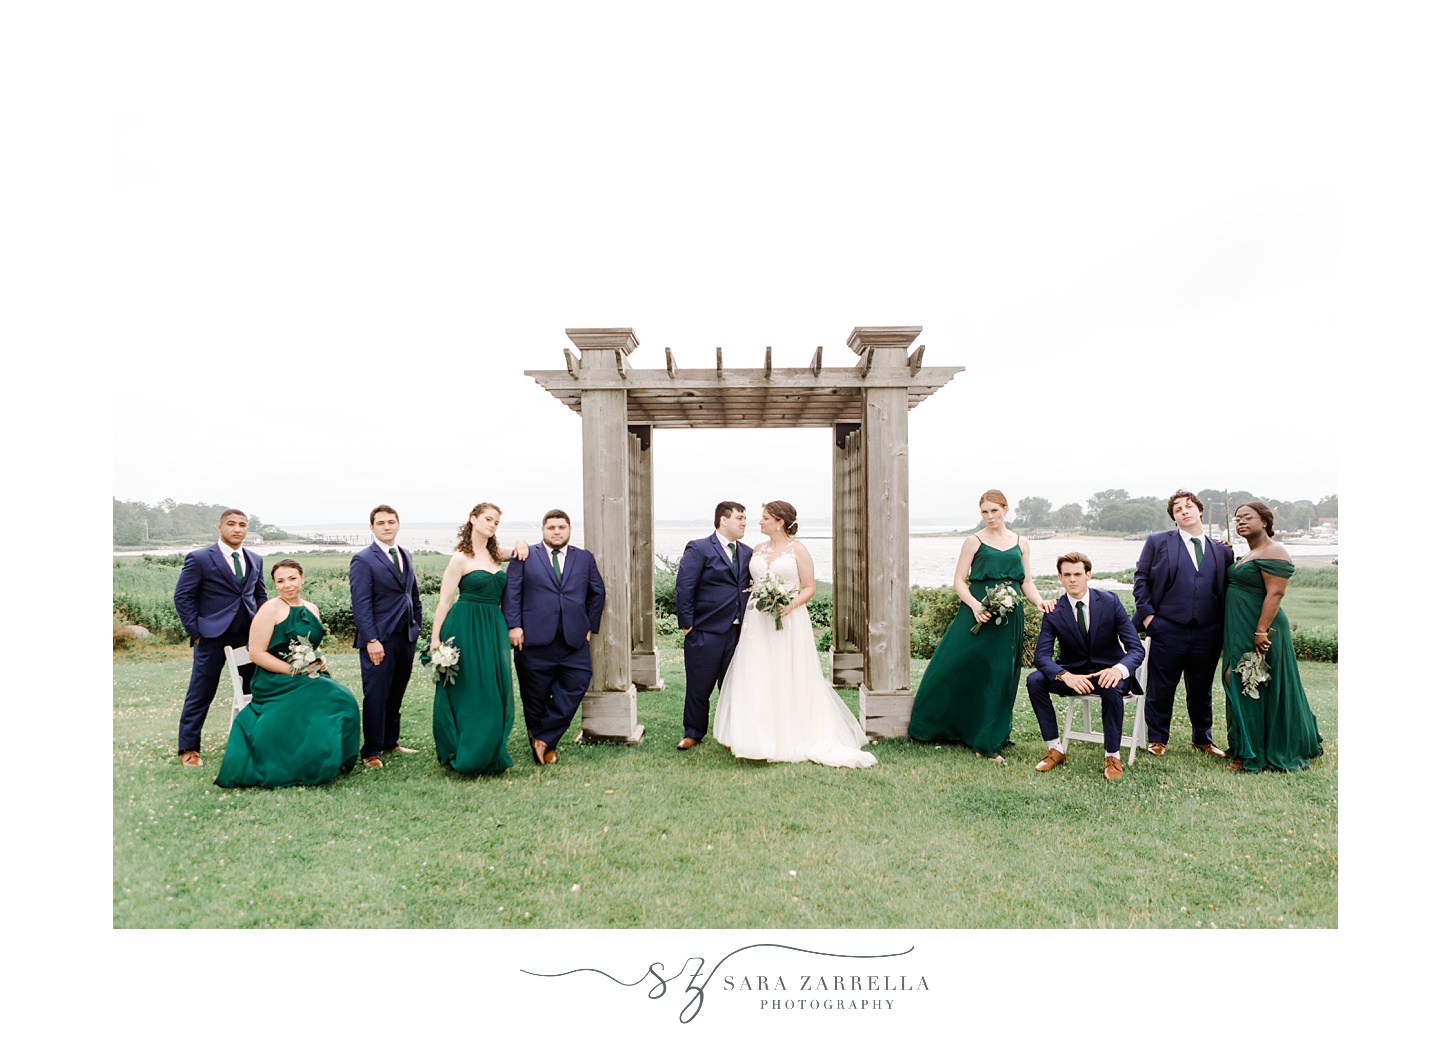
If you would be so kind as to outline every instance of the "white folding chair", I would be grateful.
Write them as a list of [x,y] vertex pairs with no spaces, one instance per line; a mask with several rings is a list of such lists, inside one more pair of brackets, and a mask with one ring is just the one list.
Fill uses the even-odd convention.
[[251,694],[244,691],[242,678],[238,667],[252,664],[247,646],[225,648],[225,656],[233,688],[231,720],[235,720],[236,715],[251,701]]
[[[1092,730],[1092,708],[1098,705],[1101,719],[1101,704],[1099,694],[1084,695],[1070,694],[1067,698],[1068,704],[1066,720],[1062,732],[1065,741],[1075,739],[1095,742],[1101,749],[1104,739],[1104,732]],[[1132,730],[1125,726],[1122,743],[1128,747],[1128,764],[1133,765],[1139,748],[1147,748],[1145,705],[1145,694],[1126,694],[1124,698],[1125,723],[1131,707],[1134,713]],[[1144,659],[1134,674],[1142,691],[1146,691],[1147,677],[1146,670],[1151,639],[1146,636],[1142,640],[1145,652]],[[1082,717],[1082,730],[1074,730],[1075,717]]]

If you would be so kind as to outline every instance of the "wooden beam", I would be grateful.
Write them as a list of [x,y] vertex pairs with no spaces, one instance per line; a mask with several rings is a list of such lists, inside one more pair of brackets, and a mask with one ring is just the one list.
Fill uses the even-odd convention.
[[875,347],[868,347],[862,356],[858,366],[858,370],[860,377],[864,379],[870,372],[875,352]]
[[926,345],[922,344],[917,347],[909,356],[907,364],[911,373],[915,376],[921,369]]
[[671,349],[667,346],[665,349],[666,367],[667,374],[672,380],[676,377],[677,367]]
[[577,380],[579,377],[579,361],[567,347],[563,349],[564,354],[567,374],[572,378]]
[[[677,369],[673,378],[663,369],[629,369],[629,387],[631,391],[666,388],[675,392],[693,390],[710,395],[725,389],[752,388],[803,388],[815,394],[829,394],[832,390],[859,391],[864,387],[906,387],[912,393],[939,388],[963,371],[963,367],[924,367],[913,375],[905,365],[897,367],[822,368],[818,374],[807,368],[773,368],[769,384],[763,377],[760,369],[727,369],[720,365],[713,369]],[[555,370],[526,371],[526,375],[552,391],[557,387],[565,387],[572,393],[587,389],[620,389],[620,380],[608,370],[581,370],[576,362],[576,374]],[[576,384],[571,381],[572,375],[580,381]]]
[[722,347],[716,347],[716,373],[718,378],[724,378],[723,355]]
[[625,352],[619,349],[615,349],[615,362],[618,373],[622,381],[626,379],[626,371],[627,365],[625,359]]
[[819,344],[815,350],[810,367],[812,373],[815,378],[820,375],[822,365],[823,348]]
[[766,348],[764,369],[765,377],[768,381],[771,377],[772,367],[772,348],[768,344]]

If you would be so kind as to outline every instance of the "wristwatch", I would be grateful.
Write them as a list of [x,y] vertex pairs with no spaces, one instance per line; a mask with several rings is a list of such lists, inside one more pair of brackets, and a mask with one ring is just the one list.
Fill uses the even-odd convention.
[[1060,672],[1054,676],[1054,681],[1062,681],[1063,676],[1066,676],[1067,670],[1060,670]]

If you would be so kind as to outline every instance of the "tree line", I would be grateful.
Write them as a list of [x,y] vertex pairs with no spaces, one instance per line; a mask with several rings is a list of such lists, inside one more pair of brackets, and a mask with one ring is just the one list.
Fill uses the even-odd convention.
[[[117,547],[159,545],[178,543],[208,542],[217,538],[217,525],[222,511],[229,508],[224,504],[196,503],[178,503],[171,499],[152,505],[136,501],[122,501],[113,497],[113,545]],[[248,518],[249,534],[256,534],[267,540],[286,540],[297,538],[277,526],[263,523],[255,514]]]
[[[1085,505],[1066,503],[1056,508],[1047,498],[1031,496],[1019,500],[1013,515],[1014,523],[1025,528],[1065,531],[1092,531],[1134,533],[1161,531],[1174,526],[1166,510],[1167,497],[1157,496],[1130,497],[1125,489],[1108,489],[1092,494]],[[1222,528],[1227,525],[1226,500],[1229,512],[1242,502],[1257,500],[1265,503],[1275,511],[1277,532],[1301,531],[1338,518],[1338,495],[1327,495],[1315,503],[1308,500],[1284,501],[1242,490],[1204,489],[1196,492],[1205,505],[1205,522]]]

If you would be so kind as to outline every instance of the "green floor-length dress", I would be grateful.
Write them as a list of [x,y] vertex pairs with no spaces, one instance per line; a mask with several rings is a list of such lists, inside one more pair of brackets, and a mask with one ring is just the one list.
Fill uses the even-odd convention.
[[[956,740],[986,756],[997,756],[1010,742],[1013,709],[1021,668],[1020,651],[1024,625],[1022,600],[1002,623],[989,622],[972,634],[976,620],[967,605],[962,604],[934,652],[916,694],[909,724],[909,735],[923,741]],[[980,602],[990,586],[1008,582],[1019,593],[1025,574],[1020,547],[1016,544],[1002,552],[982,542],[976,551],[968,578],[970,591]]]
[[457,675],[452,683],[437,683],[433,711],[433,731],[439,762],[462,773],[498,773],[513,765],[505,747],[514,722],[514,695],[507,629],[500,606],[506,579],[504,568],[494,573],[477,569],[460,577],[458,600],[451,606],[440,628],[440,639],[446,642],[451,636],[460,651]]
[[1283,609],[1277,612],[1271,628],[1271,645],[1265,656],[1270,676],[1258,689],[1258,699],[1242,694],[1239,674],[1230,671],[1246,652],[1254,652],[1253,635],[1257,628],[1266,592],[1262,572],[1289,579],[1296,567],[1288,560],[1254,558],[1238,562],[1231,568],[1225,603],[1224,650],[1220,676],[1225,685],[1228,726],[1228,756],[1242,760],[1246,771],[1306,769],[1310,758],[1322,755],[1322,739],[1302,685],[1293,648],[1290,625]]
[[[329,676],[275,673],[256,667],[251,682],[252,701],[236,714],[215,784],[225,788],[256,786],[271,788],[323,784],[352,769],[358,758],[360,745],[360,710],[354,694]],[[297,637],[317,647],[325,633],[322,623],[306,606],[298,605],[275,627],[269,641],[269,652],[286,661],[291,639]]]

